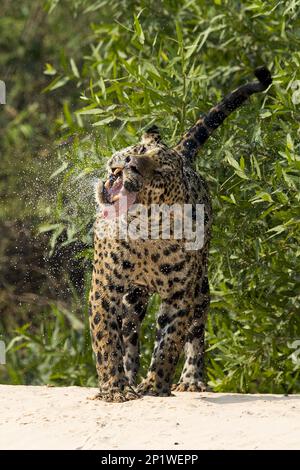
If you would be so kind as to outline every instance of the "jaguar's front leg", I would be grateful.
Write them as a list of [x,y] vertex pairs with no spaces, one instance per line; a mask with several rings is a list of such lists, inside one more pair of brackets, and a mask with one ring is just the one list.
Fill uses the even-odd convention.
[[122,330],[124,345],[124,364],[125,372],[131,386],[134,386],[136,382],[136,378],[139,367],[139,336],[141,323],[146,313],[149,296],[148,290],[145,286],[139,285],[131,285],[127,292],[123,298],[123,317]]
[[188,302],[182,300],[174,304],[163,302],[158,315],[158,326],[155,345],[149,370],[146,378],[142,381],[137,390],[142,394],[147,395],[152,395],[167,396],[171,395],[171,385],[176,365],[185,342],[190,311],[187,307]]
[[130,386],[124,371],[123,360],[123,353],[124,349],[121,332],[122,314],[122,294],[114,290],[114,286],[100,283],[98,278],[93,284],[90,296],[90,324],[93,348],[96,359],[96,365],[99,381],[99,393],[97,397],[106,401],[119,402],[137,398],[138,396]]

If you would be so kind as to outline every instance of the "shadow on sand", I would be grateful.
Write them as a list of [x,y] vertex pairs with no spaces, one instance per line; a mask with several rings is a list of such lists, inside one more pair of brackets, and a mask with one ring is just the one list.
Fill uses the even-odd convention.
[[268,403],[270,402],[279,401],[300,400],[300,395],[271,395],[264,394],[260,395],[258,394],[254,395],[230,394],[217,394],[210,393],[209,396],[203,396],[195,398],[198,400],[204,400],[211,403],[223,405],[221,404],[230,404],[245,403],[255,401],[260,401]]

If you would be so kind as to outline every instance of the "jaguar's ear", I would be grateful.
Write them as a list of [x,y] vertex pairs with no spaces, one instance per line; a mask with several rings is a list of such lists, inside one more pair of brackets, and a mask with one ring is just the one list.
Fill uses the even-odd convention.
[[146,131],[142,136],[141,142],[143,143],[141,144],[149,145],[157,143],[161,141],[161,138],[158,127],[155,124],[148,129]]

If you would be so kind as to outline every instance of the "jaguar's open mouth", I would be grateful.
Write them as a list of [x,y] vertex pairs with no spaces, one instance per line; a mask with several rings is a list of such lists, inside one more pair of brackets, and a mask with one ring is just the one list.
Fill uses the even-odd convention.
[[116,168],[105,183],[103,187],[103,198],[105,205],[103,212],[103,218],[112,218],[120,215],[128,211],[128,210],[134,203],[136,199],[137,192],[129,190],[130,185],[126,185],[124,179],[123,172],[121,168]]

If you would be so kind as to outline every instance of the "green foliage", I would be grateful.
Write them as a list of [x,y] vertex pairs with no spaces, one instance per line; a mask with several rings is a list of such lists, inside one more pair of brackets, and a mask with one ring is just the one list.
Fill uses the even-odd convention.
[[72,313],[64,308],[53,305],[49,312],[41,312],[39,325],[32,332],[32,324],[28,323],[16,328],[14,336],[7,346],[8,365],[2,366],[3,376],[3,381],[14,384],[41,385],[39,384],[60,385],[67,384],[71,385],[96,386],[95,368],[92,355],[87,309]]
[[[224,0],[209,2],[192,0],[140,1],[78,0],[69,4],[77,18],[90,18],[90,26],[84,29],[85,39],[80,50],[75,47],[66,55],[53,54],[44,66],[48,82],[44,89],[45,95],[63,94],[61,113],[55,121],[56,131],[68,143],[55,152],[55,166],[51,181],[59,186],[57,202],[48,206],[42,231],[50,230],[53,248],[63,230],[67,230],[68,242],[80,239],[91,246],[91,232],[87,230],[93,218],[92,183],[95,177],[101,176],[106,158],[115,150],[136,141],[143,129],[155,122],[159,125],[166,141],[172,145],[189,125],[226,93],[250,78],[256,65],[266,64],[272,70],[273,84],[266,94],[255,96],[219,128],[198,155],[197,168],[209,180],[214,208],[214,223],[210,262],[210,276],[212,302],[207,329],[207,372],[210,385],[217,391],[266,392],[300,392],[299,363],[293,359],[293,341],[300,338],[299,299],[299,170],[300,37],[299,1],[246,1]],[[143,329],[142,363],[144,371],[149,359],[153,336],[153,324],[158,299],[153,299]],[[62,376],[60,383],[85,383],[86,374],[78,372]],[[62,1],[47,1],[50,18],[63,12]],[[32,380],[43,381],[42,374],[30,366]],[[55,320],[63,344],[65,326]],[[34,358],[29,339],[24,350]],[[72,36],[72,24],[68,23],[66,36]],[[42,362],[50,359],[43,349]],[[53,364],[63,367],[58,357]],[[80,361],[85,355],[77,349]],[[90,249],[82,256],[91,256]],[[18,380],[27,380],[23,374]]]

